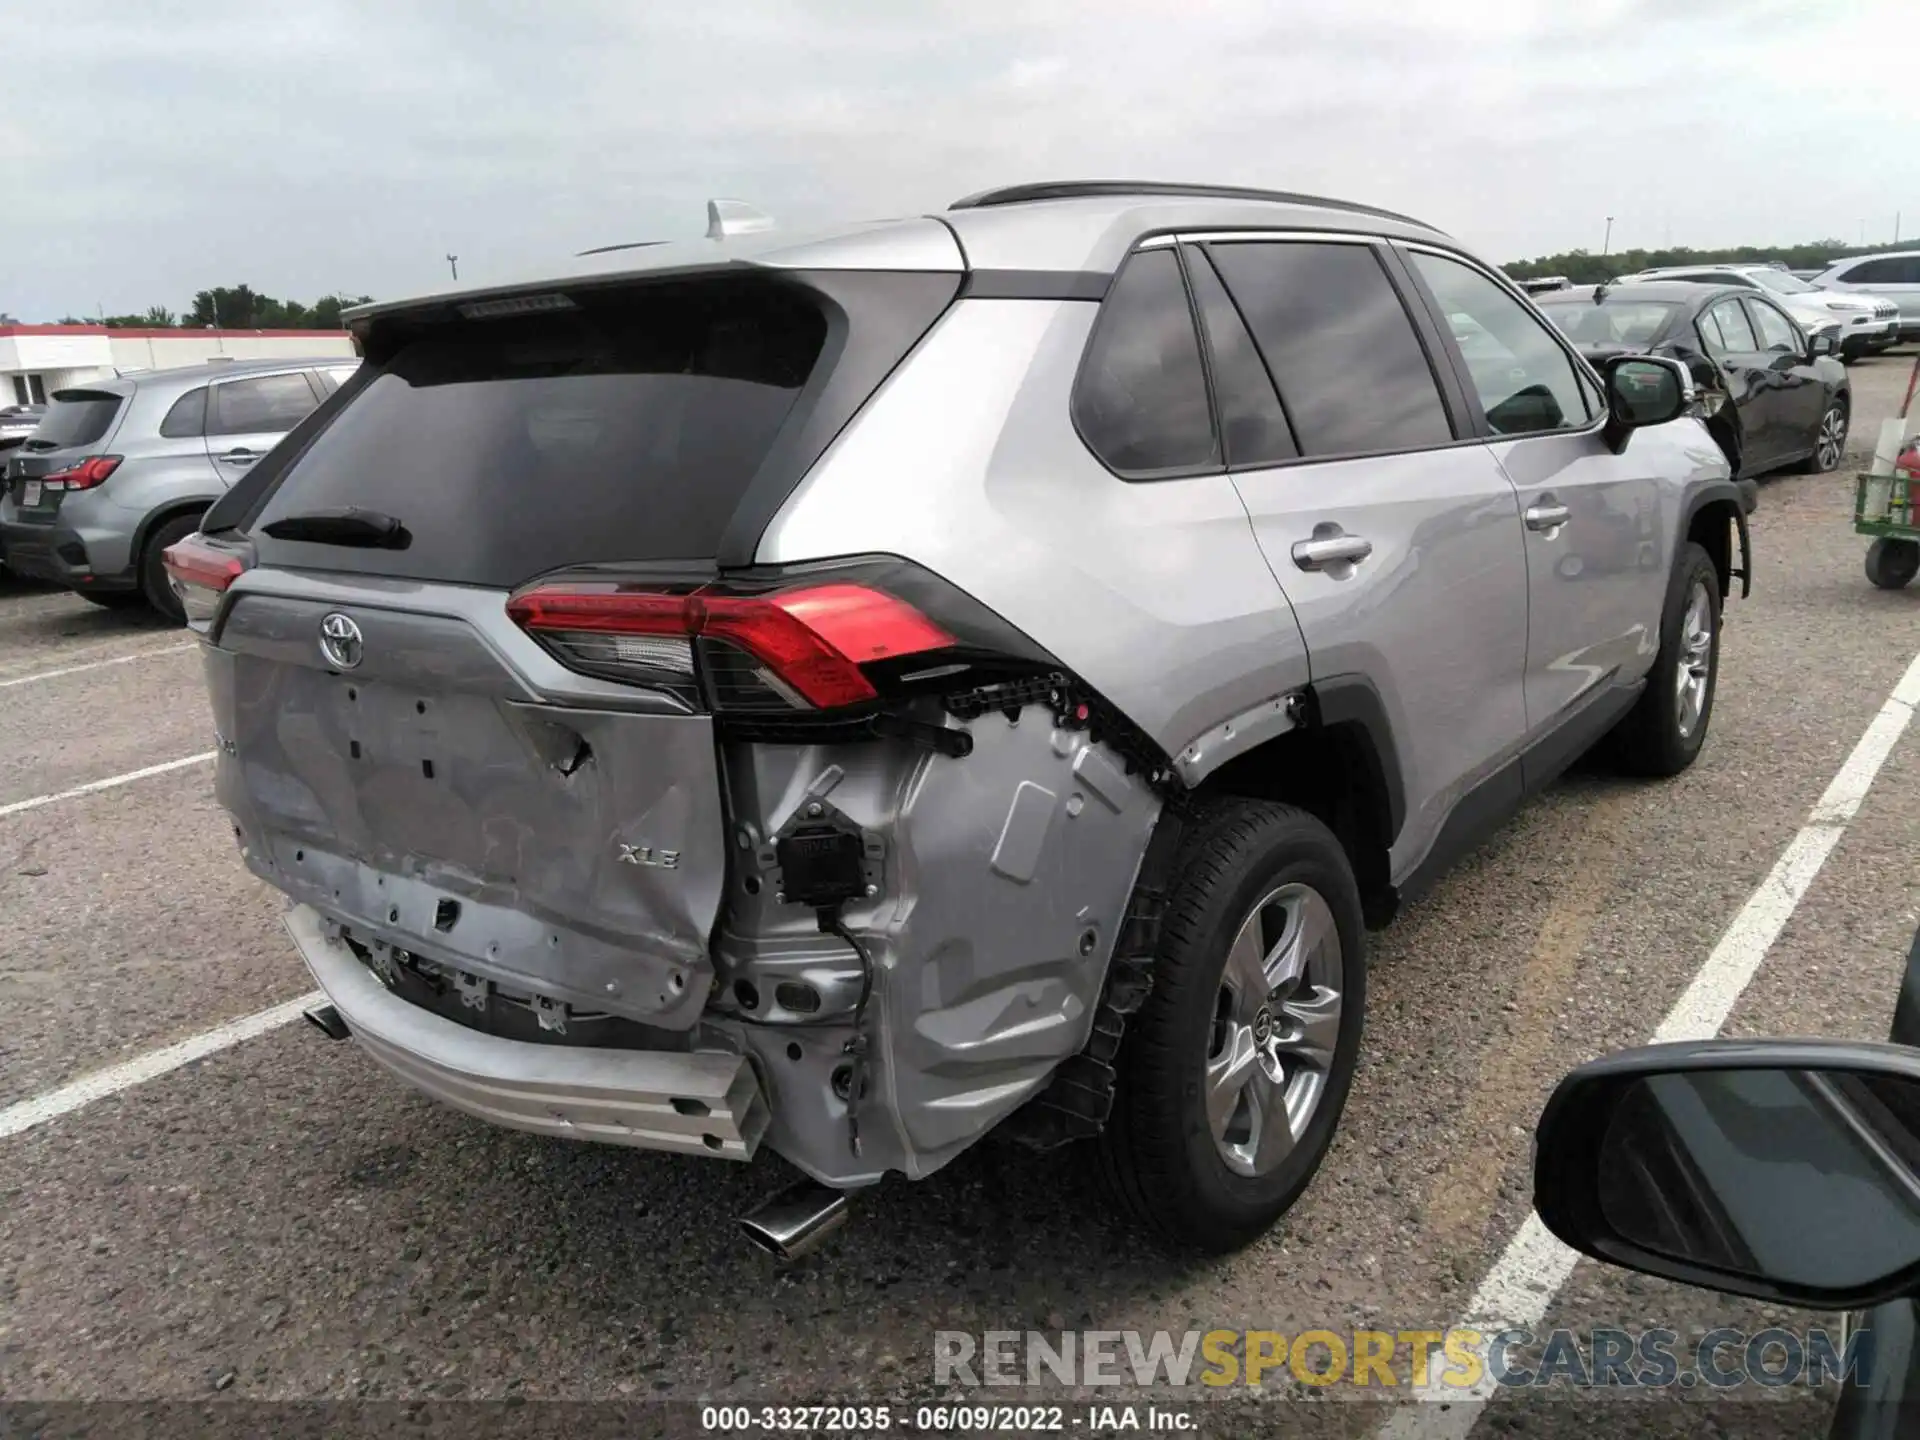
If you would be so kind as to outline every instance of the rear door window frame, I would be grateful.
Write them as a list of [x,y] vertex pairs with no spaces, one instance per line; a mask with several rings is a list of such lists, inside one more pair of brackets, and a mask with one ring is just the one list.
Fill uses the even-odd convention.
[[[1257,473],[1485,444],[1489,436],[1476,431],[1477,420],[1457,368],[1458,362],[1444,345],[1431,312],[1431,303],[1420,290],[1391,238],[1367,232],[1248,228],[1158,231],[1141,236],[1127,258],[1161,247],[1173,248],[1178,256],[1189,244],[1204,251],[1208,245],[1253,242],[1345,243],[1367,246],[1379,261],[1420,346],[1439,393],[1453,439],[1415,445],[1336,454],[1304,454],[1293,458],[1136,475],[1115,470],[1081,435],[1082,447],[1110,474],[1128,483],[1152,483],[1221,474]],[[1207,337],[1189,286],[1189,309],[1208,385],[1209,401],[1218,434],[1218,409]],[[1079,436],[1079,422],[1072,412],[1081,381],[1078,368],[1069,401],[1069,418]],[[1286,396],[1275,388],[1291,429],[1294,414]],[[1092,329],[1079,361],[1082,370],[1092,349]]]
[[[221,377],[207,383],[208,394],[203,422],[203,434],[211,440],[228,436],[276,433],[284,435],[303,422],[327,396],[325,389],[311,372],[302,366],[287,370],[249,373]],[[314,403],[303,415],[284,430],[258,426],[241,429],[218,429],[221,393],[228,386],[296,376],[304,382]]]

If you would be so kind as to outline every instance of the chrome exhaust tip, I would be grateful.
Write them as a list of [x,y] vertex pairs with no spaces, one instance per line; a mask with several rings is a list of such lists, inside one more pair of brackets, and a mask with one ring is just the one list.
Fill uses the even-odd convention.
[[851,1212],[847,1194],[805,1179],[770,1198],[738,1221],[747,1238],[756,1246],[782,1260],[795,1260],[813,1251],[848,1219]]
[[303,1018],[320,1030],[328,1039],[337,1041],[349,1038],[350,1032],[347,1024],[333,1005],[324,1004],[303,1010]]

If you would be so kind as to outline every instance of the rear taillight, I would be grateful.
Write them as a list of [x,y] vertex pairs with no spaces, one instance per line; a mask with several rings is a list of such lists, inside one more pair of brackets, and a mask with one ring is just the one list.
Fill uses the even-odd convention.
[[99,486],[111,475],[121,462],[122,457],[114,455],[98,455],[87,457],[67,469],[47,474],[40,479],[48,489],[85,490]]
[[213,618],[227,589],[249,567],[243,558],[206,542],[199,534],[193,534],[167,548],[162,557],[172,587],[182,603],[189,621],[207,621]]
[[953,647],[956,638],[906,601],[868,584],[833,580],[739,595],[712,584],[681,592],[605,583],[548,582],[512,596],[508,615],[575,668],[645,684],[664,671],[689,674],[696,646],[711,700],[721,709],[834,709],[872,702],[879,693],[862,666]]

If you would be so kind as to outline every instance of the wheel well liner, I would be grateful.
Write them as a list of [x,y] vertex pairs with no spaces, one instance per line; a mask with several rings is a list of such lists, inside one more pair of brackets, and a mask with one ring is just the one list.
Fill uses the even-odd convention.
[[170,521],[187,515],[204,514],[215,502],[218,497],[209,496],[168,501],[156,507],[144,517],[137,528],[130,554],[130,566],[137,572],[142,563],[149,540],[153,533]]
[[[1719,575],[1722,597],[1730,596],[1733,578],[1742,581],[1742,599],[1750,593],[1752,564],[1747,520],[1738,486],[1730,479],[1705,485],[1690,501],[1684,520],[1683,532],[1686,539],[1701,544],[1712,560]],[[1730,519],[1738,533],[1740,554],[1738,568],[1734,564],[1731,539],[1725,523]]]
[[1332,828],[1347,851],[1368,908],[1370,922],[1391,912],[1389,852],[1405,820],[1405,785],[1387,711],[1377,688],[1363,675],[1342,675],[1316,681],[1306,690],[1306,722],[1227,762],[1197,787],[1199,795],[1237,795],[1292,804],[1313,813]]

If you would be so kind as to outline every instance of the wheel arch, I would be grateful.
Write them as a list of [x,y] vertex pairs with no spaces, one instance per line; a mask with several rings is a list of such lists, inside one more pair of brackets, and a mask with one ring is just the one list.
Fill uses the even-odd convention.
[[[1750,593],[1752,561],[1746,513],[1739,485],[1729,478],[1702,486],[1690,497],[1682,518],[1681,535],[1685,540],[1700,544],[1712,560],[1719,578],[1722,598],[1731,596],[1733,579],[1740,579],[1742,598]],[[1736,566],[1733,540],[1737,533],[1739,553]]]
[[130,566],[137,575],[143,562],[148,544],[153,534],[168,522],[185,516],[205,514],[218,496],[175,498],[158,504],[144,516],[136,530],[130,553]]
[[1390,919],[1396,902],[1390,876],[1390,851],[1406,817],[1405,780],[1385,703],[1371,680],[1361,675],[1342,675],[1316,681],[1301,692],[1298,724],[1224,762],[1197,783],[1196,796],[1208,798],[1233,796],[1293,804],[1322,820],[1340,838],[1358,881],[1369,926],[1378,927]]

